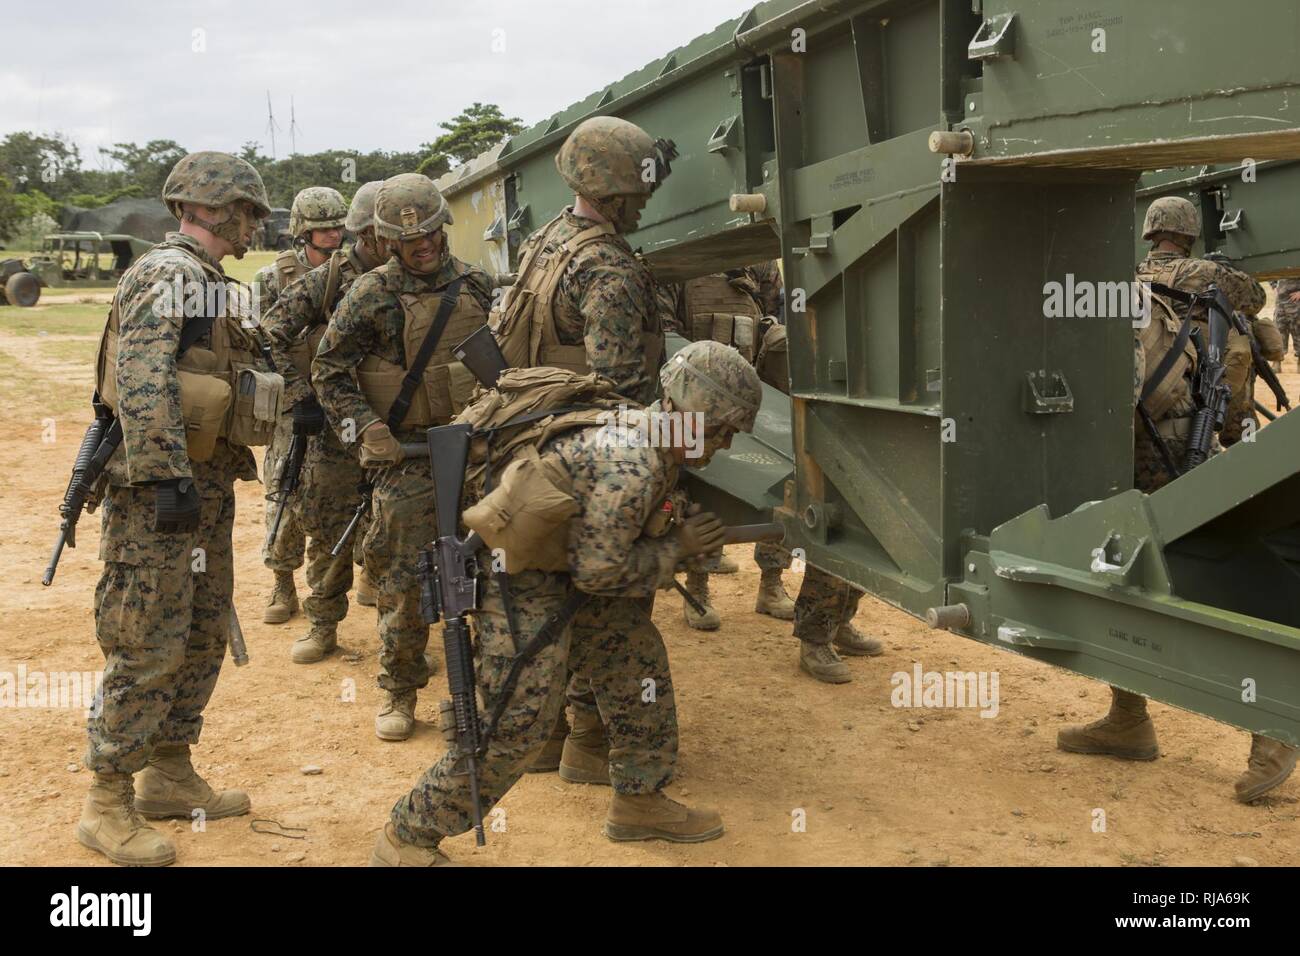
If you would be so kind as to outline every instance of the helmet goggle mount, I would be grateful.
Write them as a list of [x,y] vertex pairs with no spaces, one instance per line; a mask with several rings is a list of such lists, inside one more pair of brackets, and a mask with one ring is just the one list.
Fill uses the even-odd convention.
[[671,174],[671,161],[677,159],[679,154],[674,141],[670,139],[660,138],[655,140],[654,145],[655,178],[651,186],[652,194]]

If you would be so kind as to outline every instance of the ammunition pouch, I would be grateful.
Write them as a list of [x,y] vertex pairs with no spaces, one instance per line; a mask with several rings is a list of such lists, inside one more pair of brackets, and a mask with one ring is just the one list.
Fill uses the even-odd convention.
[[749,361],[753,362],[755,354],[755,318],[748,315],[716,313],[696,313],[691,316],[691,337],[693,341],[710,340],[734,347]]
[[279,374],[264,371],[257,367],[237,365],[233,373],[234,389],[231,411],[225,435],[232,445],[257,446],[270,444],[280,415],[284,389],[283,379]]

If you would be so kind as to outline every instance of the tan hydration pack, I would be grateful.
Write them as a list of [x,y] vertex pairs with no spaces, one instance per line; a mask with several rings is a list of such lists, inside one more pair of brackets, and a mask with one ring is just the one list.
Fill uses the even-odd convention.
[[[517,281],[507,291],[499,308],[494,310],[488,322],[509,368],[554,367],[582,374],[591,371],[584,343],[569,345],[560,342],[556,328],[555,301],[558,285],[574,255],[586,245],[617,233],[610,223],[596,224],[561,243],[551,237],[563,221],[562,213],[545,226],[540,237],[520,264]],[[642,342],[647,372],[653,376],[657,372],[662,354],[662,332],[656,327],[641,330]]]
[[[176,361],[187,440],[187,454],[194,462],[210,461],[218,439],[226,439],[231,445],[258,446],[269,444],[280,414],[284,386],[282,377],[266,369],[255,330],[244,327],[240,318],[229,314],[228,301],[211,323],[209,347],[191,344],[181,352]],[[101,341],[97,361],[97,387],[102,400],[116,413],[118,402],[116,374],[119,347],[120,303],[115,294]],[[200,262],[211,283],[220,283],[224,293],[228,278]],[[185,320],[187,324],[206,320],[192,317]],[[182,340],[187,339],[183,326]]]
[[580,374],[556,368],[512,369],[503,372],[495,389],[482,392],[455,420],[474,427],[465,478],[463,522],[480,535],[491,549],[504,555],[506,570],[512,574],[527,570],[568,572],[568,523],[581,507],[573,495],[572,479],[558,456],[540,451],[552,439],[571,430],[609,423],[624,400],[613,395],[611,382],[594,373]]

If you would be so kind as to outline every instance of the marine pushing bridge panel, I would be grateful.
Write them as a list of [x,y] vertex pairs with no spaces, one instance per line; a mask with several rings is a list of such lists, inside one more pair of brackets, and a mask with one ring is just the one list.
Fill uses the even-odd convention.
[[[1285,108],[1300,89],[1295,49],[1300,13],[1287,0],[1260,0],[1191,17],[1173,3],[932,0],[779,0],[759,6],[514,138],[482,177],[500,177],[506,252],[569,201],[551,159],[572,126],[590,114],[616,113],[676,142],[681,155],[631,239],[661,276],[679,279],[780,254],[787,286],[795,477],[778,512],[813,562],[918,615],[940,605],[963,604],[941,619],[960,632],[1285,739],[1300,739],[1300,686],[1275,687],[1245,711],[1222,662],[1255,674],[1300,671],[1294,625],[1264,588],[1246,581],[1240,595],[1195,596],[1214,537],[1172,536],[1163,523],[1132,518],[1117,540],[1142,539],[1140,562],[1166,565],[1174,583],[1146,573],[1071,587],[1064,569],[1040,581],[1027,568],[1079,569],[1071,531],[1087,520],[1071,512],[1092,501],[1091,518],[1140,512],[1203,514],[1205,481],[1189,476],[1147,501],[1132,491],[1132,329],[1122,294],[1109,297],[1112,316],[1048,316],[1047,289],[1119,286],[1133,277],[1133,201],[1141,170],[1183,166],[1300,159],[1300,112]],[[1270,564],[1273,583],[1294,581],[1296,535],[1248,504],[1295,480],[1296,462],[1264,468],[1262,446],[1234,448],[1230,458],[1246,552]],[[1114,624],[1116,630],[1179,649],[1175,658],[1129,653],[1091,638],[1109,610],[1131,608],[1139,597],[1142,619]]]

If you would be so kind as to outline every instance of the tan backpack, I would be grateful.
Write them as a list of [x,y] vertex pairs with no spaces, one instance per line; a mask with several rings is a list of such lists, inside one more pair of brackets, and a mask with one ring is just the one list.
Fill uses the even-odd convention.
[[1182,320],[1172,304],[1163,297],[1152,293],[1150,322],[1135,331],[1135,337],[1142,351],[1144,374],[1140,401],[1154,422],[1161,421],[1175,405],[1189,396],[1190,388],[1189,380],[1195,366],[1196,352],[1189,334],[1191,322]]
[[503,372],[494,390],[481,391],[454,421],[473,426],[462,497],[464,525],[477,532],[504,562],[504,570],[511,574],[527,570],[568,571],[566,523],[579,511],[569,474],[557,456],[540,451],[551,440],[570,430],[606,424],[624,399],[612,395],[613,383],[594,373],[580,374],[555,367],[513,368]]

